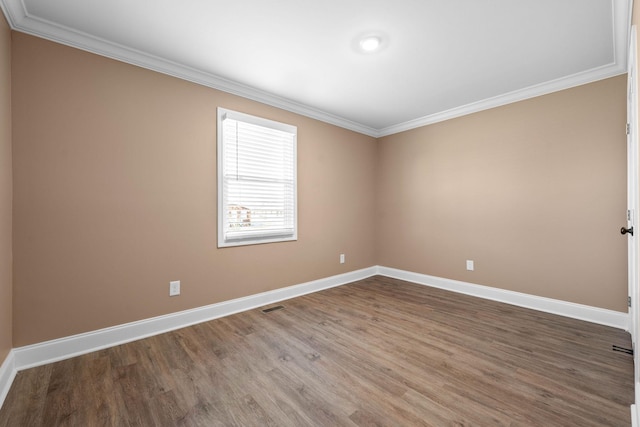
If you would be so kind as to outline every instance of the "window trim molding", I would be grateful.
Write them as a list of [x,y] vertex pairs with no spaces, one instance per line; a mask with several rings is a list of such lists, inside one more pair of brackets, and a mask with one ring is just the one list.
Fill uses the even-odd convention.
[[[217,166],[216,172],[217,184],[217,204],[216,208],[217,216],[217,248],[244,246],[259,244],[294,241],[298,241],[298,198],[297,189],[298,185],[297,168],[297,126],[287,124],[280,122],[235,111],[220,107],[217,107],[217,114],[216,162]],[[225,240],[224,235],[224,213],[223,176],[222,176],[224,157],[222,140],[223,136],[223,127],[222,123],[225,118],[242,121],[256,125],[292,133],[294,135],[293,142],[293,202],[294,206],[293,213],[293,234],[291,234],[261,238],[252,238],[233,240]]]

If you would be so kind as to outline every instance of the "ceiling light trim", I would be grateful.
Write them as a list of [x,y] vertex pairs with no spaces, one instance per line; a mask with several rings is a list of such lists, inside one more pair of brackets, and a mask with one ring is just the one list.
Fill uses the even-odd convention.
[[379,49],[381,42],[380,38],[376,36],[369,36],[367,37],[362,39],[359,44],[360,44],[361,49],[367,52],[373,52]]
[[[626,55],[630,22],[631,0],[611,0],[612,8],[614,51],[614,61],[608,65],[476,102],[379,129],[364,125],[285,98],[162,58],[121,45],[51,22],[29,15],[23,0],[0,0],[0,7],[12,29],[69,46],[185,80],[265,104],[376,138],[405,131],[539,96],[626,73]],[[383,36],[382,43],[386,41]]]
[[[388,47],[390,38],[385,32],[379,31],[368,31],[360,34],[352,40],[351,44],[352,50],[361,55],[377,55]],[[373,40],[378,41],[374,48],[369,49],[365,46],[368,42]]]

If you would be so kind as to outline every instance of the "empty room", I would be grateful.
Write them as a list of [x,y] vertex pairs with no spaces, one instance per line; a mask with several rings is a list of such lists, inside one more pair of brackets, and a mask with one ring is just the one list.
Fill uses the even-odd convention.
[[638,174],[637,11],[631,0],[345,1],[337,2],[184,0],[179,2],[0,0],[0,319],[0,426],[640,426],[636,401],[640,385],[640,360],[635,352],[639,321]]

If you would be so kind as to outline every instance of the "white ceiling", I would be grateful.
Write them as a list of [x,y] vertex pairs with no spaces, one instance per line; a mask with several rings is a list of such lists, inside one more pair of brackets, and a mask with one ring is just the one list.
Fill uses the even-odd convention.
[[[381,136],[619,74],[625,73],[630,0],[327,0],[321,1],[277,0],[0,0],[0,6],[14,29],[230,92],[373,136]],[[383,36],[384,46],[378,53],[363,53],[357,48],[359,36],[373,32]]]

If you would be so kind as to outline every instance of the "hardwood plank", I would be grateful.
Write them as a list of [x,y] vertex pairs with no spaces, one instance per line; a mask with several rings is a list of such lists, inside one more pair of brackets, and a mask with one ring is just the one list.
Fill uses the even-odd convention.
[[0,417],[0,426],[5,427],[35,425],[33,426],[41,425],[43,421],[44,406],[50,378],[51,374],[52,365],[47,365],[36,369],[32,369],[18,372],[9,393],[6,398],[3,407],[16,408],[4,417]]
[[633,401],[633,357],[612,351],[612,345],[631,347],[627,332],[383,277],[375,277],[279,303],[285,308],[266,314],[258,309],[18,373],[0,414],[0,426],[311,426],[444,426],[448,425],[467,426],[630,426],[629,406]]

